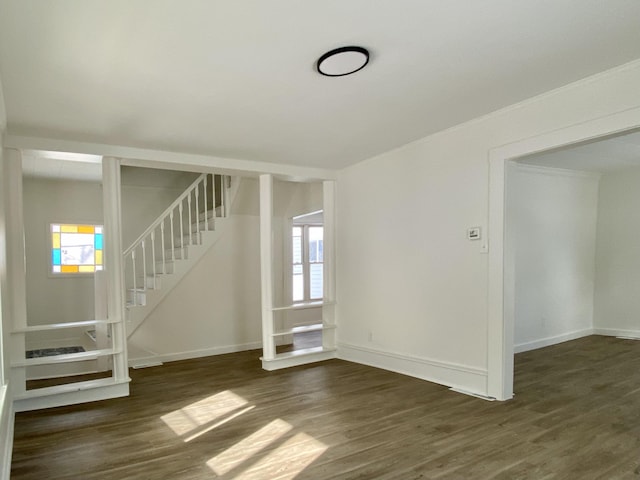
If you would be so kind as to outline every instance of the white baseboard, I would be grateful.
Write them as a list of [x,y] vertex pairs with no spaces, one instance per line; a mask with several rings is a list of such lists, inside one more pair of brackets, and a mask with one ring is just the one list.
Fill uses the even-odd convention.
[[611,328],[594,328],[593,333],[597,335],[610,336],[621,337],[636,338],[640,339],[640,330],[613,329]]
[[12,454],[14,427],[14,414],[12,402],[9,393],[8,386],[0,386],[0,480],[9,480],[10,476]]
[[558,335],[537,340],[514,345],[514,353],[520,353],[545,347],[595,334],[593,328],[588,328]]
[[153,356],[134,358],[129,358],[129,364],[130,366],[146,362],[153,361],[170,362],[218,355],[262,348],[262,342],[252,342],[250,343],[215,347],[204,349],[181,352],[158,354]]
[[15,412],[21,412],[72,405],[129,396],[129,378],[118,381],[111,378],[92,380],[26,391],[14,397],[13,407]]
[[484,369],[430,359],[374,349],[357,345],[339,342],[338,347],[338,358],[418,378],[440,384],[479,396],[486,397],[487,393],[487,371]]

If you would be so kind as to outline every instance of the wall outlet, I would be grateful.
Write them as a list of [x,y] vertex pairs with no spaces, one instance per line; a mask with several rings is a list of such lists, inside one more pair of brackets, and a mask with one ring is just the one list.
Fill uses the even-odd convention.
[[374,332],[370,331],[368,333],[368,341],[371,342],[373,341],[373,333]]

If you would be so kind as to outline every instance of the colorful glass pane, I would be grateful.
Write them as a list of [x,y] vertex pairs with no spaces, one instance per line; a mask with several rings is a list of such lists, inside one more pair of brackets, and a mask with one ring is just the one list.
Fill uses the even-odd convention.
[[92,273],[103,268],[103,227],[91,225],[57,224],[51,224],[51,253],[52,273],[61,274]]

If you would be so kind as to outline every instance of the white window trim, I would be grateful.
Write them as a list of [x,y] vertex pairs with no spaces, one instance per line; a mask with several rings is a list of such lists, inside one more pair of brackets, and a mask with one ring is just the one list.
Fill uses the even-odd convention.
[[[296,305],[311,302],[322,301],[324,298],[324,291],[323,297],[310,299],[310,267],[309,256],[308,233],[309,227],[324,227],[324,223],[294,223],[291,218],[288,223],[287,236],[287,254],[285,258],[287,258],[288,271],[287,280],[284,287],[287,288],[287,297],[292,305]],[[293,300],[293,248],[292,235],[294,226],[303,228],[302,240],[303,258],[302,267],[303,265],[303,276],[304,280],[303,289],[303,300]],[[313,262],[322,264],[324,270],[324,261],[322,262]]]

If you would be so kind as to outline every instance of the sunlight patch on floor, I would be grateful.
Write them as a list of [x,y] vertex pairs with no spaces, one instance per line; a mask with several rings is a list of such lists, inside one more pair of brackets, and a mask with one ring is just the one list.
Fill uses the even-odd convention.
[[280,419],[276,419],[208,461],[207,464],[216,474],[223,475],[237,467],[294,428],[288,423]]
[[327,450],[328,446],[308,435],[302,432],[295,435],[280,446],[261,459],[256,463],[233,478],[236,480],[265,479],[289,480],[293,479],[311,464],[315,460]]
[[227,416],[221,420],[205,427],[197,430],[192,434],[185,438],[184,439],[184,443],[189,442],[197,438],[206,433],[211,431],[245,413],[255,408],[255,405],[250,406],[235,412]]
[[[173,430],[176,435],[180,436],[197,433],[198,435],[203,434],[199,430],[204,426],[204,430],[209,431],[216,427],[210,425],[213,423],[221,424],[239,415],[238,410],[247,405],[248,401],[228,390],[216,394],[182,408],[174,411],[162,416],[161,419]],[[250,407],[240,412],[248,411]]]

